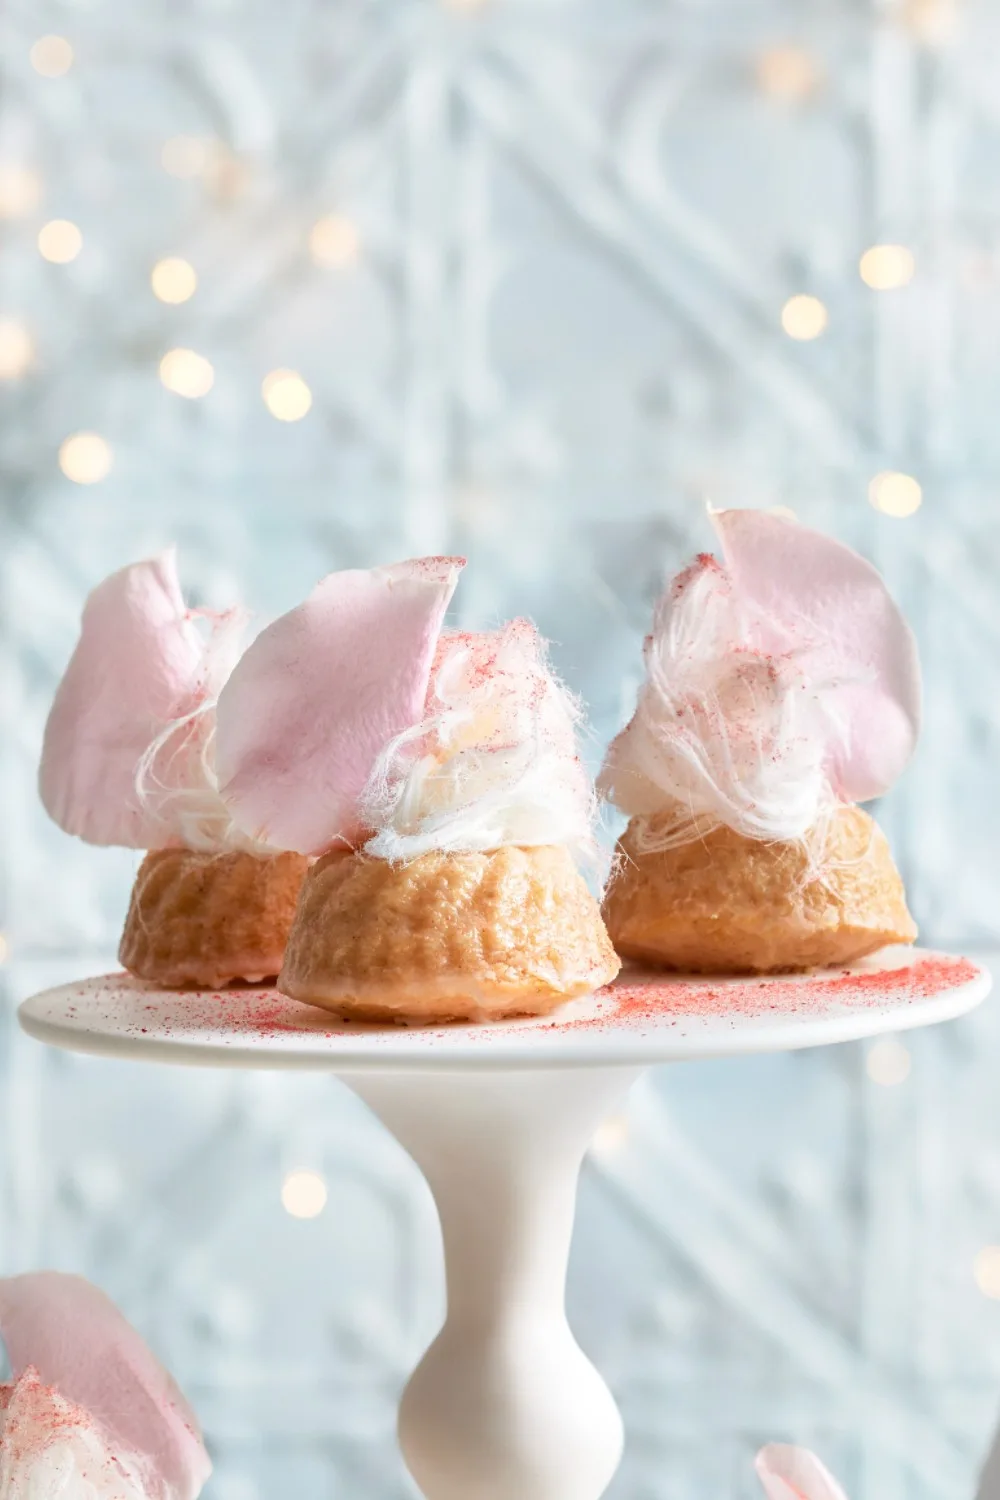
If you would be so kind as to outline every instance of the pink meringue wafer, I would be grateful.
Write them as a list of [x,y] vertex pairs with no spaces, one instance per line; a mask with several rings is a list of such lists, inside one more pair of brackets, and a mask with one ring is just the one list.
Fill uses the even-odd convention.
[[354,844],[364,831],[358,813],[358,801],[382,746],[422,719],[437,641],[464,559],[431,557],[376,568],[335,573],[323,580],[305,601],[261,632],[232,674],[219,700],[216,753],[220,790],[234,820],[251,836],[302,854],[317,855],[335,843]]
[[726,569],[739,596],[753,613],[755,638],[776,657],[799,653],[808,661],[809,673],[826,698],[829,721],[837,727],[828,743],[825,767],[833,790],[842,802],[866,802],[887,792],[905,769],[916,747],[922,712],[922,689],[918,653],[913,633],[874,566],[838,541],[775,515],[747,510],[714,511],[711,518],[722,545]]
[[[77,1462],[90,1477],[95,1500],[196,1500],[212,1470],[195,1415],[175,1383],[138,1334],[103,1293],[80,1277],[43,1272],[0,1280],[0,1333],[16,1380],[5,1401],[5,1423],[0,1441],[0,1476],[5,1456],[30,1476],[30,1461],[41,1462],[54,1439],[76,1445],[64,1460]],[[16,1434],[11,1424],[13,1413],[21,1422]],[[80,1496],[90,1496],[81,1483]]]
[[[56,824],[89,843],[147,849],[175,846],[182,842],[185,797],[212,793],[206,776],[205,747],[212,720],[200,714],[214,699],[233,664],[242,617],[240,610],[219,614],[186,608],[178,580],[174,550],[115,572],[91,592],[84,609],[80,639],[58,689],[46,726],[39,777],[41,799]],[[177,731],[163,746],[142,789],[139,771],[148,752],[169,730]]]

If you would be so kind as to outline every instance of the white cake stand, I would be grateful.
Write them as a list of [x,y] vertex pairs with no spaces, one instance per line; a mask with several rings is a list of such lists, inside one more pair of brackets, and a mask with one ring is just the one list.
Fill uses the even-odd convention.
[[425,1174],[441,1215],[449,1301],[446,1321],[403,1395],[399,1427],[403,1455],[427,1500],[598,1500],[616,1471],[622,1448],[622,1423],[610,1393],[573,1338],[563,1307],[579,1165],[597,1124],[650,1064],[810,1047],[942,1022],[971,1010],[990,990],[989,974],[968,961],[898,948],[847,970],[789,979],[700,981],[634,971],[598,995],[569,1005],[550,1020],[412,1030],[345,1025],[261,987],[214,993],[163,993],[121,974],[61,987],[29,999],[19,1013],[25,1031],[46,1043],[105,1056],[219,1067],[326,1070],[342,1076],[393,1132]]

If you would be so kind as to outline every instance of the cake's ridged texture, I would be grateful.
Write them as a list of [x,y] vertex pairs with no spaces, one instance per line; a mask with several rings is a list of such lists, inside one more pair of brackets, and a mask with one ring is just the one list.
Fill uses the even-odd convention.
[[824,838],[814,837],[806,847],[798,843],[762,843],[721,828],[670,851],[648,854],[637,853],[633,819],[619,844],[620,860],[604,901],[604,916],[617,952],[628,959],[689,972],[778,972],[845,964],[894,942],[913,942],[917,930],[908,910],[903,886],[883,833],[861,808],[846,805],[835,812]]
[[288,936],[294,920],[299,892],[310,861],[303,856],[288,852],[262,858],[242,851],[211,855],[184,849],[152,851],[144,859],[136,878],[119,952],[120,963],[132,973],[166,988],[193,986],[215,988],[237,979],[253,981],[274,977],[280,969]]
[[613,978],[619,967],[595,901],[565,848],[554,846],[527,848],[507,846],[491,852],[459,853],[429,852],[407,863],[393,864],[372,856],[332,853],[318,862],[307,877],[278,985],[286,994],[347,1016],[412,1023],[547,1013],[568,998],[593,991]]

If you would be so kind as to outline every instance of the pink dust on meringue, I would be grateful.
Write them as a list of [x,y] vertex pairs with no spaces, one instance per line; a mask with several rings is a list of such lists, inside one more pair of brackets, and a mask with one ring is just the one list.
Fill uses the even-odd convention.
[[14,1383],[0,1389],[0,1492],[11,1497],[36,1496],[41,1500],[52,1494],[79,1496],[81,1500],[174,1500],[140,1457],[122,1452],[99,1423],[82,1406],[67,1399],[56,1387],[45,1384],[37,1370],[29,1366]]
[[[0,1408],[6,1419],[0,1428],[0,1453],[8,1460],[22,1461],[69,1434],[78,1431],[100,1432],[98,1426],[84,1409],[64,1399],[54,1387],[45,1385],[36,1369],[29,1366],[17,1381],[0,1386]],[[17,1409],[22,1405],[27,1406],[27,1411]]]

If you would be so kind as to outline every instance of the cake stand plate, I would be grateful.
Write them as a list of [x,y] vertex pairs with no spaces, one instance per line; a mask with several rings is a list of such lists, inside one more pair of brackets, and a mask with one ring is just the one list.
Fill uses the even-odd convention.
[[40,1041],[90,1054],[218,1067],[325,1070],[342,1076],[392,1131],[425,1174],[441,1215],[449,1303],[445,1323],[403,1394],[399,1427],[404,1457],[427,1500],[599,1500],[621,1460],[622,1426],[610,1392],[571,1336],[563,1307],[579,1165],[596,1127],[649,1064],[812,1047],[950,1020],[973,1009],[991,988],[988,972],[963,958],[892,948],[849,969],[793,977],[707,980],[631,970],[593,997],[563,1007],[554,1017],[518,1022],[408,1029],[344,1024],[262,987],[215,992],[163,992],[121,974],[54,988],[23,1004],[21,1026]]

